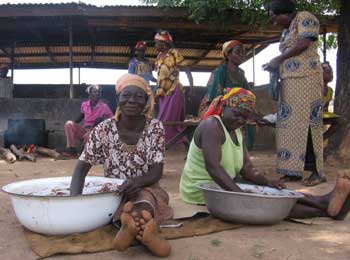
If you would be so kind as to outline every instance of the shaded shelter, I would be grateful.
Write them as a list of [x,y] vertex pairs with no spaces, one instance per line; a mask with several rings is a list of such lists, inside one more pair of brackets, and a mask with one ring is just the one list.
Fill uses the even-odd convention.
[[[3,121],[12,117],[16,118],[19,114],[25,118],[29,117],[29,110],[24,108],[23,104],[32,107],[31,102],[39,102],[40,106],[61,112],[62,116],[54,116],[55,121],[49,111],[40,114],[36,112],[35,118],[45,118],[50,130],[62,129],[61,123],[67,120],[65,112],[55,108],[54,103],[60,104],[67,101],[60,100],[50,101],[44,99],[61,97],[82,98],[83,91],[81,87],[73,84],[72,68],[94,68],[127,69],[130,58],[134,56],[134,45],[140,38],[149,42],[145,57],[153,64],[158,53],[152,43],[154,34],[158,29],[168,30],[173,35],[176,47],[184,57],[184,66],[188,68],[193,72],[201,71],[210,72],[222,62],[221,46],[226,40],[236,39],[244,43],[247,60],[269,45],[279,40],[281,28],[269,25],[264,26],[243,24],[237,14],[237,22],[224,30],[213,29],[207,24],[197,24],[188,18],[189,14],[185,8],[161,8],[153,6],[111,6],[99,7],[78,3],[69,4],[0,4],[0,63],[9,64],[11,69],[32,69],[71,68],[69,92],[67,86],[44,86],[14,85],[14,98],[10,103],[13,108],[3,111]],[[199,102],[206,89],[196,87],[194,100],[186,101],[188,106],[186,113],[192,114],[196,113]],[[322,26],[324,32],[335,32],[337,28],[336,21],[328,20]],[[113,86],[105,86],[103,92],[105,98],[112,97]],[[67,105],[72,112],[79,102],[71,100]],[[10,100],[0,100],[0,104],[6,105]],[[0,130],[6,128],[6,123],[0,123]],[[40,96],[41,100],[29,100]],[[22,97],[27,100],[21,100],[17,97]]]

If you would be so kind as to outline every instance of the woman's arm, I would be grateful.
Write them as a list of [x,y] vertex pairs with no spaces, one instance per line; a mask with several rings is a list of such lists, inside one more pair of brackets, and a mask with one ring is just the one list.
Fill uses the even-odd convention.
[[121,185],[121,190],[127,198],[130,199],[137,195],[137,194],[142,188],[150,186],[157,183],[161,179],[163,172],[165,152],[165,135],[163,126],[159,121],[151,126],[150,141],[151,149],[147,151],[148,153],[147,160],[150,166],[148,172],[142,176],[133,178],[128,180]]
[[222,188],[229,191],[241,191],[238,185],[236,185],[232,179],[220,164],[221,158],[221,146],[224,140],[223,131],[221,126],[217,119],[213,118],[210,118],[204,121],[202,126],[199,130],[200,140],[206,140],[202,141],[200,146],[203,152],[206,170],[207,170],[211,178]]
[[285,60],[298,55],[300,54],[308,48],[313,41],[312,39],[308,38],[301,38],[303,39],[299,39],[297,43],[291,48],[290,48],[285,51],[280,55],[274,58],[268,63],[264,65],[264,69],[269,71],[277,69],[280,64]]
[[70,187],[70,195],[72,195],[73,196],[82,194],[82,191],[83,189],[86,176],[88,173],[91,167],[91,164],[88,163],[80,160],[79,159],[74,170]]
[[242,146],[243,144],[243,167],[241,173],[243,178],[255,184],[263,186],[268,186],[273,187],[279,189],[285,188],[286,187],[282,181],[278,180],[269,180],[258,172],[253,166],[253,164],[251,160],[250,159],[246,146],[243,141]]
[[119,192],[123,193],[125,197],[129,200],[137,195],[137,193],[142,190],[141,189],[145,187],[150,186],[158,182],[162,176],[163,170],[163,163],[157,163],[159,164],[154,164],[150,166],[148,173],[142,176],[131,179],[128,180],[121,185],[120,188]]

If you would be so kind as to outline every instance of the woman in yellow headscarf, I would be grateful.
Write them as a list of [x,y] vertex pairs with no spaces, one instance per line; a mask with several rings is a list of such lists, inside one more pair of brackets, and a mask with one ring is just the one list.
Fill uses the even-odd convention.
[[[157,89],[156,93],[159,100],[159,108],[158,119],[163,122],[172,121],[183,121],[185,118],[185,102],[183,85],[181,84],[179,79],[180,73],[180,68],[183,64],[184,58],[173,46],[173,39],[169,32],[161,29],[155,36],[155,46],[158,52],[159,52],[155,63],[155,68],[157,72]],[[167,142],[170,140],[183,130],[183,128],[178,126],[165,126],[165,137]],[[191,74],[188,70],[185,70],[189,79],[190,87],[193,87],[193,80]],[[184,139],[179,142],[188,142]]]
[[159,235],[157,225],[164,220],[170,219],[173,215],[172,209],[168,206],[169,198],[165,190],[160,187],[158,182],[162,176],[163,171],[165,147],[164,130],[161,122],[151,118],[154,102],[152,91],[145,80],[139,76],[131,74],[126,74],[118,80],[116,86],[117,100],[118,106],[115,117],[104,121],[95,127],[90,134],[89,138],[75,168],[70,189],[72,195],[81,194],[84,186],[85,177],[93,164],[104,164],[104,177],[118,178],[126,181],[117,189],[124,196],[121,205],[113,217],[113,224],[120,228],[114,241],[115,248],[120,251],[126,250],[131,244],[136,239],[157,256],[166,256],[170,254],[170,244]]
[[[190,146],[180,183],[180,194],[183,201],[187,203],[205,205],[206,203],[201,190],[197,187],[201,184],[214,182],[224,190],[238,192],[246,192],[237,184],[238,174],[246,181],[259,185],[273,187],[278,189],[285,188],[284,183],[280,180],[270,180],[260,174],[258,170],[254,168],[242,138],[242,133],[240,129],[252,116],[255,103],[255,97],[253,93],[247,90],[240,88],[233,88],[225,96],[220,96],[214,100],[207,114],[207,119],[201,122],[196,130]],[[308,194],[304,195],[291,210],[289,217],[296,218],[329,217],[339,220],[344,219],[348,213],[350,208],[350,176],[349,171],[338,172],[337,183],[331,192],[322,196],[315,196]]]

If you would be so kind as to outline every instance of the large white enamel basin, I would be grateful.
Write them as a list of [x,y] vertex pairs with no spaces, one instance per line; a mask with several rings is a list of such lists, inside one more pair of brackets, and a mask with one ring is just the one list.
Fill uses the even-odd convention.
[[[79,232],[87,232],[109,223],[111,220],[121,201],[121,196],[113,192],[99,192],[103,184],[107,183],[111,183],[115,185],[121,185],[123,180],[110,178],[87,176],[85,182],[85,186],[83,191],[83,195],[75,196],[69,196],[68,189],[71,181],[71,177],[59,177],[29,180],[12,183],[2,187],[3,191],[9,193],[15,213],[20,223],[28,229],[35,232],[50,235],[64,235]],[[58,191],[67,193],[66,195],[54,196],[52,191]]]

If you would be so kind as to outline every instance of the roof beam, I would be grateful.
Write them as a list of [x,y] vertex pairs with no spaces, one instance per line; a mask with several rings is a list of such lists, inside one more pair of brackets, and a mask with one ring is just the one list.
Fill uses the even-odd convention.
[[210,51],[218,44],[216,43],[214,44],[212,44],[207,47],[207,49],[205,49],[201,55],[189,66],[191,67],[198,64],[201,60],[205,58]]
[[46,51],[47,52],[46,55],[49,56],[50,59],[52,63],[57,63],[57,62],[54,57],[53,53],[51,52],[49,44],[47,44],[45,38],[44,38],[39,30],[34,30],[26,26],[26,27],[30,32],[35,37],[43,44]]
[[7,57],[11,58],[11,53],[8,52],[5,47],[0,47],[0,49],[5,55]]
[[88,25],[87,18],[85,20],[84,18],[85,24],[87,27],[90,39],[91,44],[90,46],[92,51],[91,52],[91,56],[90,63],[92,66],[95,62],[96,46],[96,27],[92,28]]
[[[100,53],[95,53],[95,58],[99,56],[102,57],[124,57],[129,59],[130,58],[130,54],[126,53],[127,54],[115,53],[102,53],[98,52]],[[14,57],[19,58],[34,57],[32,58],[39,57],[44,57],[48,55],[45,53],[38,53],[20,54],[16,53],[18,54],[14,54]],[[84,56],[91,56],[91,52],[73,52],[73,56],[75,57]],[[59,57],[69,57],[69,53],[67,52],[65,53],[53,53],[54,56]],[[192,59],[197,60],[197,56],[194,56],[184,55],[185,59]],[[211,58],[205,58],[205,60],[221,60],[221,58],[209,57]],[[154,54],[151,55],[147,55],[146,58],[155,58],[158,56]],[[57,60],[56,63],[60,63]]]
[[94,44],[91,45],[91,51],[92,49],[91,54],[90,64],[92,65],[95,63],[96,49],[96,45]]
[[[28,17],[39,16],[43,17],[62,16],[67,16],[71,17],[78,16],[103,17],[116,17],[114,16],[126,17],[187,17],[189,12],[184,8],[165,8],[138,6],[117,6],[99,7],[78,3],[72,3],[68,4],[51,4],[5,5],[0,5],[0,17]],[[29,8],[31,12],[27,12]]]
[[[55,64],[51,63],[24,63],[18,64],[19,63],[15,64],[15,69],[51,69],[62,68],[67,69],[69,64],[70,63],[59,63]],[[93,65],[91,65],[88,63],[83,63],[75,62],[74,65],[75,67],[86,68],[93,68],[114,69],[127,69],[127,65],[123,63],[110,63],[106,62],[102,63],[97,63]],[[191,72],[210,72],[214,69],[213,68],[209,66],[200,66],[191,68]]]
[[49,56],[49,57],[51,61],[51,62],[56,63],[57,62],[55,58],[54,57],[54,56],[51,51],[49,46],[46,45],[45,48],[46,51],[48,56]]

